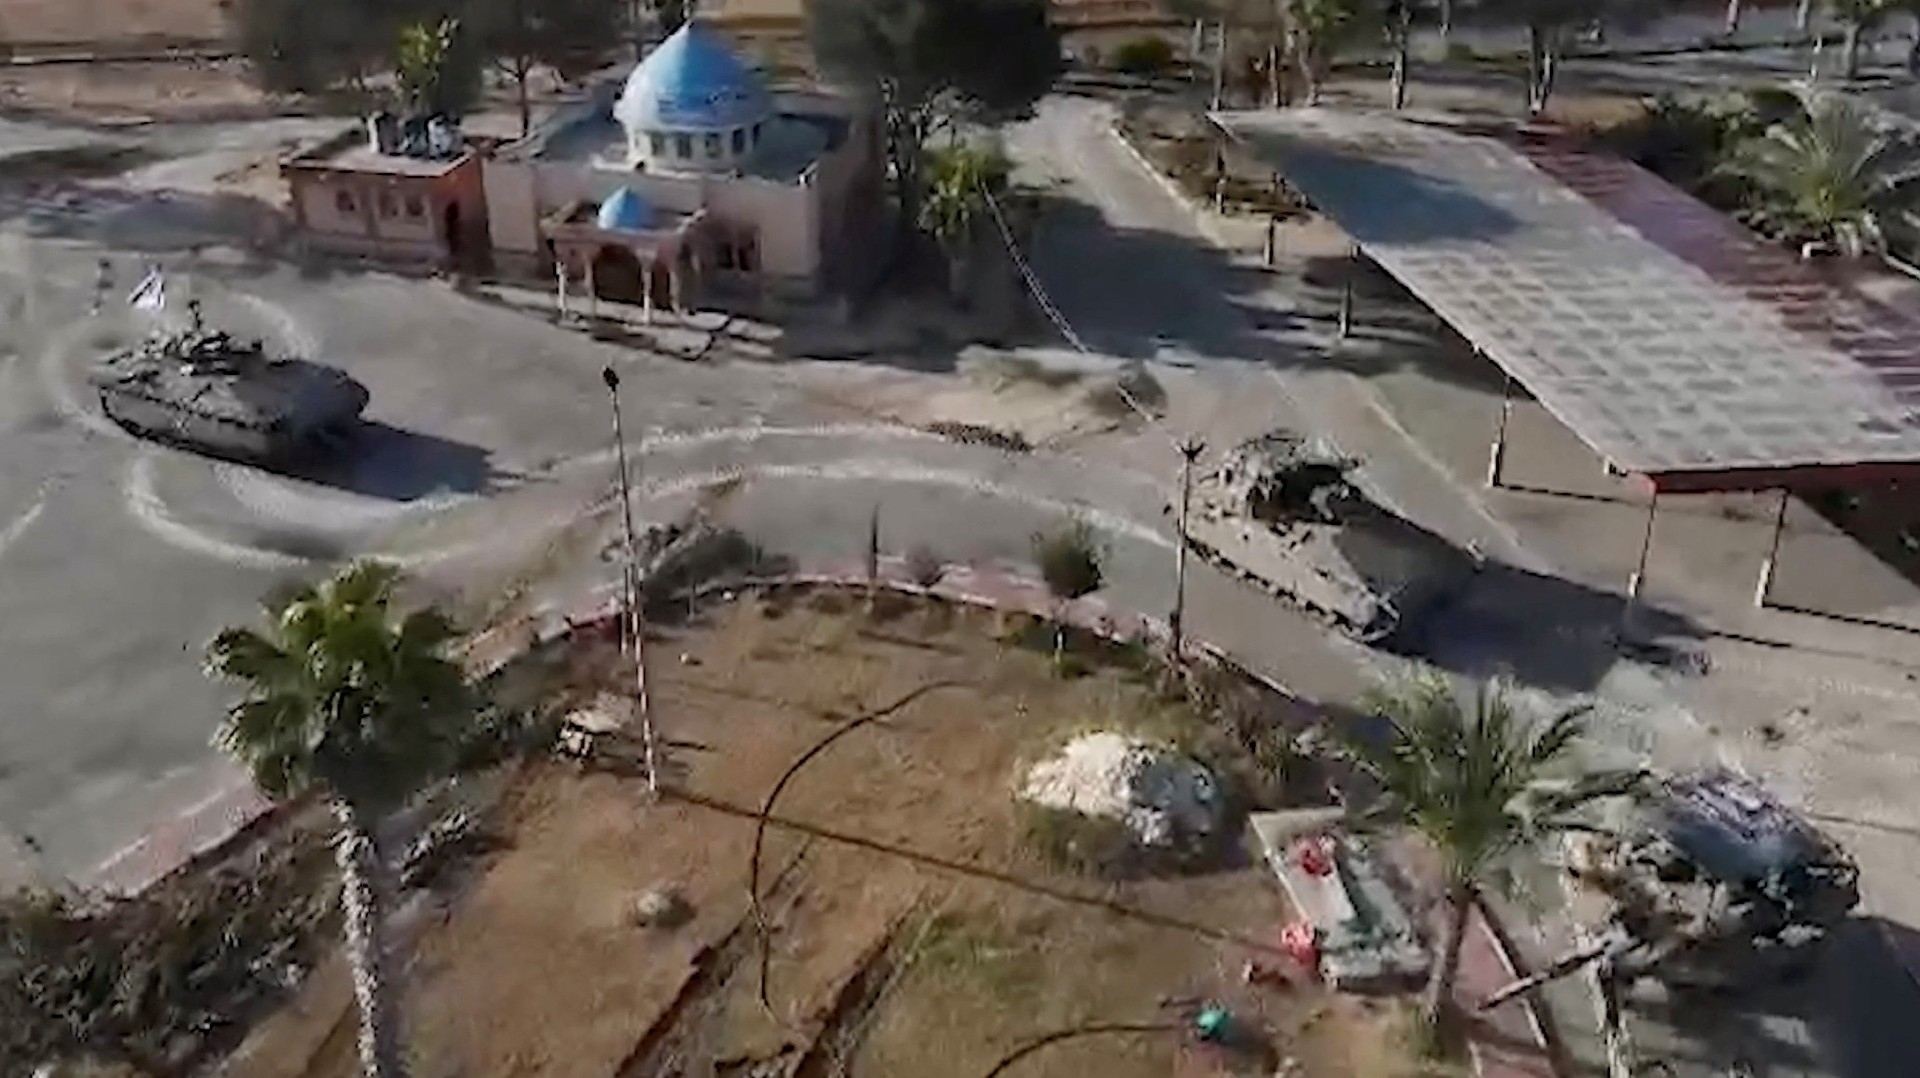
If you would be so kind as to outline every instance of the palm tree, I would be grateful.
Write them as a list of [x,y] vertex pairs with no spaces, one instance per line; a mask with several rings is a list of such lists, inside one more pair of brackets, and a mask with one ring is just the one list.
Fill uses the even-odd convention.
[[936,241],[948,260],[948,284],[957,300],[965,296],[971,255],[980,233],[994,211],[988,201],[1000,199],[1007,191],[1011,169],[1008,159],[997,150],[958,143],[931,153],[927,170],[927,188],[919,207],[920,226]]
[[1790,232],[1809,233],[1850,257],[1886,249],[1886,226],[1893,223],[1913,224],[1910,193],[1920,160],[1914,143],[1877,124],[1865,106],[1838,94],[1809,98],[1800,114],[1739,145],[1721,170],[1752,183],[1762,201],[1761,214]]
[[246,768],[261,791],[282,801],[313,794],[326,801],[335,816],[348,954],[360,1016],[359,1054],[367,1078],[399,1078],[404,1072],[396,990],[390,979],[386,916],[393,899],[389,867],[380,850],[376,830],[381,820],[429,781],[448,772],[472,712],[469,687],[460,668],[444,654],[454,632],[447,619],[431,608],[399,616],[390,608],[399,573],[390,566],[369,562],[352,565],[331,579],[266,604],[265,628],[225,628],[208,646],[206,664],[209,674],[241,684],[243,697],[229,710],[214,739],[217,746]]
[[1580,811],[1599,798],[1631,793],[1639,783],[1637,774],[1574,771],[1570,756],[1583,732],[1584,707],[1539,725],[1522,720],[1501,682],[1486,683],[1465,703],[1444,676],[1431,673],[1373,691],[1365,703],[1371,713],[1391,724],[1384,738],[1368,738],[1358,731],[1346,739],[1340,754],[1377,787],[1379,797],[1360,822],[1400,824],[1411,828],[1430,844],[1442,863],[1448,917],[1440,956],[1426,990],[1423,1012],[1429,1029],[1437,1028],[1456,979],[1467,916],[1484,888],[1514,889],[1514,862],[1550,834],[1581,827]]
[[1381,13],[1357,0],[1283,0],[1285,21],[1293,55],[1297,62],[1306,87],[1307,105],[1318,104],[1325,80],[1340,53],[1351,48],[1364,38],[1376,24]]

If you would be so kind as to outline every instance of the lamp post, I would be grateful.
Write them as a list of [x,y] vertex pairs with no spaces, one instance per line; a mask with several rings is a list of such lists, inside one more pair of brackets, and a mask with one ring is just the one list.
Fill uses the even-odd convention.
[[641,611],[642,592],[634,528],[631,489],[619,392],[620,379],[616,371],[609,365],[603,369],[602,379],[609,392],[613,415],[623,520],[625,563],[623,574],[623,597],[627,614],[626,629],[633,655],[636,703],[641,721],[645,755],[645,772],[649,794],[658,795],[658,777],[655,732],[651,717],[645,665],[645,635]]
[[1183,654],[1183,633],[1186,575],[1188,555],[1188,526],[1193,466],[1205,447],[1205,443],[1193,436],[1186,436],[1177,446],[1182,458],[1180,503],[1177,523],[1178,535],[1176,549],[1176,593],[1173,611],[1169,621],[1170,649],[1173,660],[1178,664]]

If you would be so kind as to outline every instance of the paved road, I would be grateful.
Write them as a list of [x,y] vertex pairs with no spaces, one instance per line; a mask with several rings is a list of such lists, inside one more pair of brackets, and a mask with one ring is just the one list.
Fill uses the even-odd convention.
[[[1479,542],[1497,565],[1465,601],[1430,628],[1423,652],[1446,669],[1482,675],[1505,667],[1562,703],[1590,697],[1598,706],[1599,755],[1622,763],[1652,756],[1671,767],[1721,760],[1729,747],[1716,729],[1741,730],[1747,716],[1694,712],[1692,699],[1726,701],[1726,695],[1680,696],[1660,669],[1622,660],[1605,642],[1619,612],[1617,596],[1574,583],[1533,546],[1529,535],[1483,508],[1476,483],[1412,444],[1372,406],[1352,372],[1369,368],[1365,348],[1392,349],[1391,338],[1334,351],[1327,336],[1331,297],[1289,278],[1290,294],[1279,295],[1200,250],[1193,220],[1104,133],[1100,105],[1062,100],[1045,106],[1034,128],[1012,144],[1044,170],[1073,180],[1066,190],[1097,207],[1112,231],[1056,235],[1058,261],[1043,248],[1035,258],[1084,336],[1106,348],[1143,350],[1143,337],[1159,361],[1206,371],[1214,380],[1214,415],[1230,429],[1256,426],[1251,409],[1267,424],[1308,420],[1369,461],[1377,489],[1411,516],[1460,542]],[[1904,1073],[1920,1041],[1903,1015],[1920,1004],[1920,994],[1870,931],[1849,937],[1821,975],[1819,993],[1795,992],[1734,1008],[1689,1006],[1677,1014],[1649,1010],[1643,1018],[1648,1041],[1686,1062],[1680,1073],[1705,1075],[1744,1058],[1765,1074],[1873,1076]],[[1801,795],[1873,767],[1842,744],[1822,747]],[[1868,864],[1870,887],[1903,888],[1911,845],[1859,847]],[[1813,694],[1812,679],[1794,688],[1768,677],[1772,693]],[[1562,1009],[1590,1019],[1576,985]],[[1760,681],[1731,672],[1726,677],[1759,690]],[[1464,415],[1466,423],[1480,424],[1483,409]],[[1698,1019],[1700,1028],[1684,1029],[1677,1019]]]

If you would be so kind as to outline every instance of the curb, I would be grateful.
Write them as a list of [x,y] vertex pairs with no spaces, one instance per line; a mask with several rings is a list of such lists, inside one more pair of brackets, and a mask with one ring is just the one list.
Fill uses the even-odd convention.
[[1232,245],[1218,230],[1213,220],[1211,209],[1200,205],[1168,176],[1154,165],[1145,155],[1120,129],[1120,122],[1117,118],[1107,127],[1107,131],[1128,154],[1136,165],[1158,184],[1164,192],[1192,215],[1195,225],[1206,240],[1222,250],[1231,253]]
[[[1116,610],[1097,595],[1058,603],[1040,580],[1011,571],[952,565],[931,588],[907,579],[905,557],[881,557],[878,577],[870,577],[864,562],[824,562],[792,573],[703,584],[673,597],[691,602],[711,596],[777,588],[834,587],[853,589],[875,587],[897,594],[939,599],[977,608],[1060,620],[1106,639],[1168,640],[1166,623],[1135,612]],[[96,871],[89,883],[133,894],[227,852],[234,845],[288,818],[309,802],[272,803],[244,784],[226,786],[182,815],[151,830]],[[606,584],[563,609],[548,608],[467,639],[459,654],[473,676],[487,678],[530,650],[584,634],[603,634],[617,628],[623,600],[618,585]],[[1482,1078],[1552,1078],[1557,1073],[1538,1002],[1522,996],[1525,1029],[1503,1031],[1539,1049],[1537,1054],[1471,1040],[1469,1047],[1475,1074]],[[1478,945],[1487,947],[1505,978],[1518,978],[1517,966],[1486,910],[1476,905],[1469,924],[1478,928],[1463,945],[1463,975],[1455,997],[1469,1000],[1465,956]],[[1246,667],[1218,646],[1190,638],[1183,649],[1194,658],[1252,680],[1301,707],[1308,707],[1280,681]],[[1505,1006],[1494,1014],[1512,1015],[1515,1009]]]

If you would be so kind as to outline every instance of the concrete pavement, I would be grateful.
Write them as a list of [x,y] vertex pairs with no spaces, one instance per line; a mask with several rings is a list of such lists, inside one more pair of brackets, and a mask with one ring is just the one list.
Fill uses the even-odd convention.
[[[1741,521],[1715,513],[1663,536],[1656,603],[1670,612],[1653,626],[1702,661],[1690,669],[1623,656],[1612,644],[1632,543],[1612,539],[1631,506],[1481,490],[1484,451],[1498,392],[1482,375],[1410,359],[1406,342],[1434,335],[1432,322],[1362,294],[1359,339],[1336,348],[1330,334],[1331,292],[1300,276],[1311,256],[1338,253],[1295,238],[1285,245],[1293,268],[1277,279],[1186,249],[1206,244],[1188,208],[1104,137],[1102,109],[1088,102],[1049,102],[1023,146],[1076,181],[1072,187],[1119,231],[1111,258],[1087,257],[1092,238],[1080,234],[1068,245],[1088,281],[1069,287],[1094,295],[1130,261],[1118,257],[1121,243],[1150,246],[1132,233],[1156,229],[1165,258],[1152,265],[1181,279],[1160,308],[1148,308],[1150,289],[1128,294],[1122,324],[1165,319],[1185,346],[1159,356],[1216,374],[1275,423],[1289,415],[1276,396],[1365,460],[1388,502],[1457,542],[1478,544],[1497,564],[1471,596],[1433,626],[1421,652],[1447,669],[1478,675],[1505,668],[1559,702],[1595,701],[1599,756],[1621,762],[1651,758],[1670,767],[1726,760],[1748,764],[1834,826],[1867,866],[1866,933],[1848,942],[1835,969],[1874,978],[1851,1023],[1831,1008],[1746,1023],[1743,1010],[1712,1009],[1724,1036],[1710,1052],[1671,1021],[1659,1027],[1701,1057],[1688,1066],[1770,1060],[1786,1074],[1899,1074],[1893,1063],[1914,1046],[1897,1014],[1920,998],[1878,942],[1914,922],[1916,893],[1902,867],[1912,863],[1911,803],[1892,794],[1920,748],[1909,744],[1911,691],[1897,669],[1795,649],[1762,651],[1737,639],[1703,637],[1688,625],[1686,590],[1695,577],[1726,573],[1743,555],[1746,540],[1714,534]],[[1533,432],[1526,455],[1533,475],[1581,491],[1598,481],[1598,465],[1547,432]],[[1792,764],[1758,730],[1794,706],[1850,715],[1844,740],[1798,722],[1791,737]],[[1270,364],[1281,391],[1258,385],[1256,356]],[[1859,693],[1871,685],[1886,693],[1884,706],[1869,709]],[[1542,947],[1557,947],[1559,930],[1548,917]],[[1845,819],[1885,821],[1871,836]],[[1196,316],[1223,322],[1203,330],[1192,325]],[[1402,392],[1386,392],[1390,373],[1400,378]],[[1099,321],[1098,307],[1087,306],[1078,317]],[[1232,344],[1249,321],[1262,328]],[[1214,303],[1193,296],[1214,288]]]

